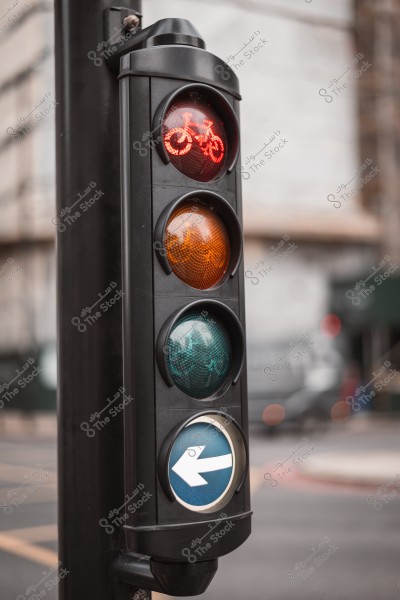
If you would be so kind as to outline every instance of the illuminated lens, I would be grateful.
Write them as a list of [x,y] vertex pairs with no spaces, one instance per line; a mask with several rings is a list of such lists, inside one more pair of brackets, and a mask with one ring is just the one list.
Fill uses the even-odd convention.
[[189,99],[178,100],[167,110],[162,128],[163,143],[169,158],[174,166],[187,176],[198,181],[206,182],[216,178],[223,171],[227,147],[227,140],[224,126],[213,107],[198,95],[192,93]]
[[178,278],[191,287],[203,290],[215,286],[224,276],[228,267],[230,255],[230,247],[228,234],[225,226],[217,214],[207,206],[191,201],[185,201],[175,210],[167,222],[164,239],[164,245],[166,249],[169,265]]
[[212,396],[223,384],[227,377],[230,370],[232,358],[232,347],[230,337],[220,319],[206,311],[195,310],[187,312],[174,325],[167,341],[167,365],[172,378],[176,386],[186,394],[197,399],[202,399]]

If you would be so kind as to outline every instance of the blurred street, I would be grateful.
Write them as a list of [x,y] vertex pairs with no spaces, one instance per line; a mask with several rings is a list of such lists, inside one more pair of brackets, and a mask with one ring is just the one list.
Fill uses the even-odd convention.
[[[253,535],[238,551],[222,559],[213,584],[203,598],[211,600],[249,598],[256,600],[283,600],[292,597],[304,600],[379,599],[394,600],[400,597],[400,573],[398,569],[398,533],[400,525],[400,493],[389,475],[397,463],[400,471],[400,453],[398,449],[400,421],[361,415],[342,425],[334,425],[306,436],[296,433],[267,436],[262,428],[253,428],[250,436],[251,452],[252,499],[254,514]],[[38,418],[35,428],[25,422],[6,427],[1,444],[0,484],[2,503],[13,488],[22,499],[24,489],[27,497],[7,515],[3,506],[1,514],[0,555],[3,585],[3,598],[21,600],[29,586],[36,586],[50,570],[57,560],[56,521],[56,456],[55,419],[48,419],[44,423]],[[306,573],[314,557],[324,553],[324,546],[333,548],[330,555],[312,572],[299,579],[294,578],[296,564],[303,563],[302,572]],[[43,483],[28,493],[26,488],[41,471]],[[379,496],[378,487],[391,482],[392,491]],[[370,496],[383,498],[382,506],[367,500]],[[56,599],[56,588],[46,592],[46,598]],[[387,465],[380,461],[380,457],[387,457]],[[48,575],[48,580],[55,579],[55,573]],[[34,477],[32,464],[38,471]],[[353,470],[353,482],[348,476]]]
[[[1,490],[1,531],[0,535],[2,594],[4,598],[15,599],[30,598],[35,592],[34,588],[30,594],[25,595],[29,587],[38,585],[38,592],[42,587],[41,581],[57,562],[57,503],[56,446],[56,433],[55,418],[49,419],[39,425],[39,436],[35,435],[37,421],[12,421],[7,417],[2,421],[3,433],[1,444],[0,482]],[[57,597],[57,587],[52,590],[46,589],[46,597],[52,600]],[[20,504],[12,505],[12,512],[6,507],[10,498],[19,499]],[[53,571],[46,580],[51,581],[57,577]],[[6,420],[7,427],[3,428]]]

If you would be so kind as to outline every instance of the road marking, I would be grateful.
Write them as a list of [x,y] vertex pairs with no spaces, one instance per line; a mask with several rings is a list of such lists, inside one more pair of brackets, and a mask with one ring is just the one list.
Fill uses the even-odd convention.
[[[20,504],[34,504],[41,503],[56,502],[57,483],[56,480],[56,472],[43,469],[41,474],[46,476],[46,480],[42,482],[39,479],[40,471],[36,468],[19,465],[15,465],[4,463],[0,463],[0,483],[17,484],[12,488],[8,490],[2,487],[0,489],[0,501],[1,505],[9,503],[13,512],[19,507],[19,502],[12,502],[11,492],[15,496],[20,496]],[[37,462],[36,467],[39,467]]]
[[24,541],[34,542],[55,541],[58,539],[58,532],[57,525],[54,524],[42,526],[25,528],[10,530],[3,532],[8,536],[15,537]]
[[[19,496],[20,496],[20,503],[14,502],[13,505],[12,498],[8,501],[6,497],[7,490],[4,490],[2,494],[0,492],[0,503],[5,503],[13,508],[13,512],[19,510],[19,506],[34,504],[47,503],[57,503],[57,496],[56,491],[51,489],[44,485],[40,488],[38,488],[29,493],[29,491],[25,492],[26,488],[21,488]],[[23,497],[24,492],[26,494],[26,498]]]
[[[13,554],[48,567],[53,567],[58,560],[58,554],[51,550],[39,546],[29,542],[53,541],[57,540],[57,526],[54,524],[42,526],[10,530],[5,533],[0,533],[0,550],[8,553]],[[263,480],[263,469],[250,467],[250,484],[251,494],[253,494],[262,486]],[[0,477],[6,474],[8,482],[13,473],[9,473],[8,469],[13,469],[15,465],[7,465],[1,462],[0,467]],[[153,600],[161,600],[169,597],[158,593],[153,593]],[[26,467],[17,466],[17,471],[23,472],[22,477],[26,474]],[[16,482],[20,481],[21,476],[19,473]]]
[[0,550],[7,552],[46,566],[53,567],[58,561],[58,556],[57,552],[35,545],[4,533],[0,533]]
[[[3,508],[3,510],[0,510],[1,515],[3,511],[7,515],[20,510],[20,506],[45,503],[57,503],[57,497],[56,490],[45,484],[29,492],[28,486],[24,486],[19,488],[15,494],[15,498],[11,497],[7,497],[7,488],[0,489],[0,509]],[[11,507],[7,510],[2,506],[8,506]],[[8,491],[10,492],[12,488]]]
[[[24,480],[24,476],[26,478],[35,470],[34,466],[18,465],[8,464],[4,463],[0,463],[0,480],[12,483],[16,483],[23,484]],[[45,468],[43,468],[43,472],[48,473],[50,478],[53,476],[55,481],[56,477],[56,472]],[[49,482],[50,485],[56,485],[54,480],[55,483]]]

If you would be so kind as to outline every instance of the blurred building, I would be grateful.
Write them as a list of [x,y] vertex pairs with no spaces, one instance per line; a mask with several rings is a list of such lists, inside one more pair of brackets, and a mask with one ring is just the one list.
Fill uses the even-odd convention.
[[[27,359],[32,358],[37,362],[49,348],[54,348],[51,372],[54,376],[55,306],[55,273],[54,252],[55,228],[52,222],[55,212],[54,114],[55,110],[53,43],[53,8],[51,3],[36,1],[22,2],[11,0],[1,2],[0,17],[0,50],[2,66],[0,77],[0,159],[1,163],[0,198],[0,383],[8,383],[13,379],[17,369],[21,371]],[[46,369],[37,380],[25,390],[25,403],[21,396],[5,405],[11,407],[29,406],[38,383],[51,373]]]
[[[399,16],[400,0],[387,0],[377,3],[372,0],[251,0],[247,2],[221,0],[217,5],[209,0],[155,0],[144,4],[144,27],[161,18],[177,16],[191,20],[206,39],[208,50],[225,59],[240,78],[242,94],[242,171],[244,202],[246,290],[250,389],[264,387],[264,371],[271,344],[288,344],[302,334],[318,331],[322,320],[332,307],[334,281],[356,281],[386,254],[399,265],[400,253],[398,195],[398,48],[395,39]],[[54,102],[53,63],[53,5],[43,2],[8,4],[2,0],[0,39],[3,67],[0,77],[2,178],[0,182],[0,222],[1,264],[9,274],[16,265],[21,269],[0,290],[0,352],[27,353],[32,346],[38,350],[55,342],[54,201],[54,109],[39,119],[39,115]],[[353,303],[342,293],[343,305],[351,311]]]

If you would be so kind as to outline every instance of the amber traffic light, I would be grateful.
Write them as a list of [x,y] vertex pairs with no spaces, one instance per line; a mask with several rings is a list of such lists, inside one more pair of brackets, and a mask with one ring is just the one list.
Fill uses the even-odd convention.
[[212,288],[222,280],[228,267],[230,255],[230,243],[227,230],[220,217],[206,205],[194,202],[189,200],[179,205],[169,218],[166,227],[164,241],[168,261],[172,270],[178,278],[191,287],[202,290]]

